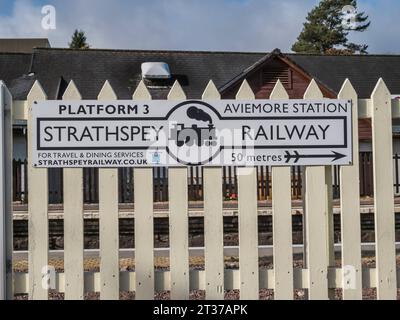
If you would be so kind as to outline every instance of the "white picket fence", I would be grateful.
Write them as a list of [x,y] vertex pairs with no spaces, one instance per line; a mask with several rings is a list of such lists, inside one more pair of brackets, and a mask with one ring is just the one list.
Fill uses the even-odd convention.
[[[170,290],[172,299],[188,299],[190,290],[205,290],[206,299],[223,299],[225,290],[240,289],[240,299],[258,299],[260,288],[274,289],[274,299],[293,299],[295,289],[308,289],[308,299],[328,299],[333,288],[343,288],[343,299],[362,299],[362,288],[377,288],[377,299],[396,299],[400,279],[400,271],[396,269],[392,150],[392,117],[400,117],[400,104],[393,100],[383,80],[379,80],[370,99],[359,100],[350,82],[346,79],[337,98],[353,100],[353,165],[341,167],[341,239],[342,267],[335,267],[334,255],[331,168],[322,166],[306,167],[304,171],[306,187],[304,197],[306,238],[306,268],[293,268],[290,167],[274,167],[272,171],[273,253],[273,269],[259,269],[257,217],[257,193],[255,168],[240,168],[238,172],[239,270],[225,269],[224,263],[222,195],[222,168],[204,168],[204,200],[205,270],[189,270],[187,168],[169,168],[169,201],[170,267],[168,271],[154,271],[153,217],[153,181],[151,168],[134,168],[135,200],[135,271],[121,271],[119,266],[118,203],[118,169],[99,169],[100,272],[84,272],[83,227],[83,169],[64,169],[64,272],[56,274],[56,291],[65,292],[65,299],[83,299],[85,292],[100,292],[100,299],[118,299],[120,291],[136,291],[136,299],[153,299],[155,291]],[[28,175],[29,187],[29,273],[14,273],[13,286],[8,291],[9,298],[16,293],[29,293],[29,299],[48,299],[48,290],[41,284],[46,278],[42,269],[49,263],[47,169],[29,167]],[[361,251],[358,144],[358,118],[372,117],[373,134],[376,258],[376,268],[362,268]],[[28,96],[28,105],[47,98],[39,82],[35,82]],[[304,96],[305,99],[322,99],[322,94],[316,82],[312,80]],[[82,97],[72,80],[62,98],[78,101]],[[203,94],[203,99],[211,100],[220,99],[220,94],[211,80]],[[118,99],[107,80],[98,96],[99,100]],[[169,100],[184,100],[186,95],[177,81],[168,95]],[[132,96],[137,100],[150,100],[151,96],[142,81]],[[237,95],[237,99],[255,99],[254,94],[245,80]],[[288,99],[288,95],[279,80],[271,95],[270,99]],[[28,117],[28,146],[29,154],[32,118]]]

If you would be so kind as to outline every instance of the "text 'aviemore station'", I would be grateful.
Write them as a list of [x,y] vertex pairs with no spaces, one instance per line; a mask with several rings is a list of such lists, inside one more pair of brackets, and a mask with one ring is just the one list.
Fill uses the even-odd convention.
[[[227,102],[222,104],[218,110],[221,115],[232,115],[236,114],[245,115],[276,115],[283,114],[287,115],[294,114],[342,114],[347,113],[351,105],[350,102],[339,103],[334,101],[330,102],[304,102],[304,100],[289,100],[286,102],[275,101],[269,102],[262,101],[258,102],[246,103],[238,101],[227,100]],[[150,116],[157,116],[160,111],[159,101],[152,101],[147,103],[105,104],[82,104],[84,103],[59,104],[57,110],[57,114],[64,116],[118,116],[133,116],[137,115]]]
[[347,113],[351,104],[348,102],[344,103],[326,102],[292,102],[258,103],[227,103],[223,114],[231,113],[250,114],[298,114],[317,114],[321,113],[326,114],[334,114]]

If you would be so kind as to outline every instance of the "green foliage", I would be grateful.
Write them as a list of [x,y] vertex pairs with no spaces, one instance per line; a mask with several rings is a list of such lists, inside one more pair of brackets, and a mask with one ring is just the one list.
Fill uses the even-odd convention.
[[300,53],[310,53],[325,54],[336,50],[354,53],[367,53],[367,44],[356,44],[348,41],[348,36],[350,31],[359,32],[363,32],[369,27],[370,23],[367,16],[364,12],[356,13],[354,17],[355,26],[349,30],[342,24],[344,17],[342,10],[346,5],[350,5],[357,9],[357,0],[322,0],[316,7],[309,12],[306,21],[303,25],[303,29],[292,47],[292,51]]
[[71,41],[69,44],[69,48],[74,49],[86,49],[90,48],[89,44],[87,43],[87,39],[83,30],[80,30],[76,29],[73,34],[72,37]]

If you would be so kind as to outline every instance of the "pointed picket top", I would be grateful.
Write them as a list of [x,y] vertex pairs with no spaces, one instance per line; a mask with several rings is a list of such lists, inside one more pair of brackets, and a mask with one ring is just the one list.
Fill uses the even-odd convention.
[[63,99],[66,100],[81,100],[82,98],[82,97],[78,89],[75,84],[75,82],[71,79],[63,95]]
[[10,93],[7,86],[3,80],[0,80],[0,87],[4,88],[4,92],[7,94],[8,94]]
[[[246,79],[243,82],[236,95],[236,99],[240,100],[243,99],[243,100],[248,99],[255,99],[255,97],[254,93],[251,88]],[[237,176],[244,176],[249,175],[253,173],[254,168],[250,167],[244,167],[237,171]]]
[[10,97],[11,97],[11,93],[6,84],[3,80],[0,80],[0,88],[4,88],[3,89],[4,94]]
[[243,82],[236,95],[236,99],[255,99],[255,97],[254,93],[251,88],[246,79]]
[[176,80],[173,85],[168,95],[167,99],[170,100],[182,100],[186,99],[186,95],[178,81]]
[[8,90],[6,83],[2,80],[0,80],[0,90],[3,90],[4,98],[4,110],[10,111],[12,108],[12,100],[13,102],[12,96],[10,90]]
[[152,97],[145,84],[143,80],[141,80],[138,85],[133,94],[132,98],[135,100],[135,99],[140,100],[151,100],[152,98]]
[[270,99],[289,99],[289,96],[280,79],[278,79],[270,95]]
[[338,94],[338,99],[357,99],[357,94],[353,86],[348,78],[346,78]]
[[376,100],[381,100],[390,101],[391,98],[389,89],[387,87],[383,79],[381,78],[380,78],[377,83],[371,95],[371,99]]
[[323,97],[323,95],[315,79],[312,79],[304,94],[304,99],[322,99]]
[[36,80],[30,90],[27,96],[27,100],[31,102],[37,100],[46,100],[47,98],[47,96],[40,83],[38,80]]
[[104,100],[111,99],[109,100],[116,99],[117,99],[117,96],[108,80],[106,80],[98,95],[98,99],[100,100]]
[[203,93],[202,98],[204,100],[208,100],[206,99],[213,100],[211,99],[218,100],[222,97],[221,96],[217,88],[212,80],[210,80],[207,85]]

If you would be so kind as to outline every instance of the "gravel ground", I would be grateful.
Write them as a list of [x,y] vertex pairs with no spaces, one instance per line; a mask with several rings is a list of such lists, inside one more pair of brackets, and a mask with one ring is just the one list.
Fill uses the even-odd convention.
[[[274,294],[272,289],[263,289],[259,291],[259,296],[260,300],[274,300]],[[190,292],[189,299],[192,300],[205,300],[205,290],[194,290]],[[363,289],[363,300],[376,300],[376,288],[370,289]],[[231,290],[229,291],[225,291],[224,298],[226,300],[238,300],[240,296],[239,290]],[[162,291],[155,293],[154,298],[156,300],[170,300],[170,291]],[[306,300],[307,290],[294,290],[294,300]],[[135,300],[135,292],[120,292],[120,300]],[[64,300],[64,293],[50,292],[49,295],[49,300]],[[100,300],[100,293],[95,292],[85,294],[85,300]],[[334,289],[334,300],[342,300],[342,293],[341,289]],[[14,300],[27,300],[29,295],[23,294],[21,295],[16,295]],[[400,288],[398,290],[397,300],[400,300]]]

